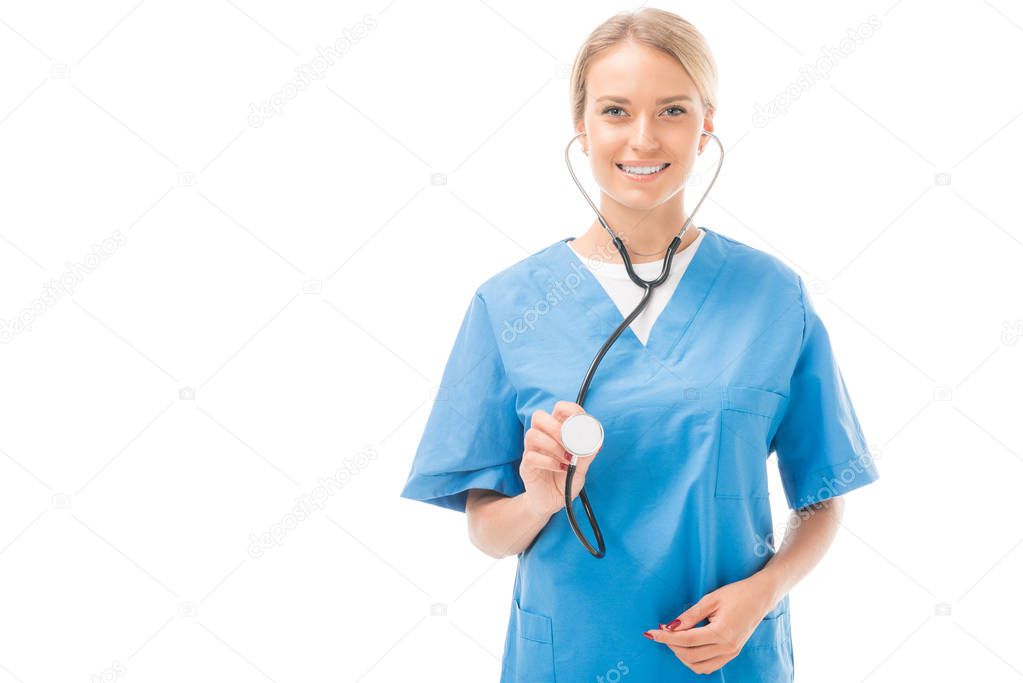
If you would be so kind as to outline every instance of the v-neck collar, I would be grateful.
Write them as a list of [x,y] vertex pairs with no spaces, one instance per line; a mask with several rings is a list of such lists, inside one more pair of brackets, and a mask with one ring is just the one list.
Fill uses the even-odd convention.
[[[726,259],[724,240],[720,235],[706,227],[702,227],[705,233],[697,249],[666,305],[654,322],[645,345],[638,339],[630,324],[612,347],[627,346],[647,352],[663,363],[667,362],[687,331],[706,299]],[[625,318],[617,306],[580,257],[568,243],[573,238],[564,238],[552,246],[551,253],[562,271],[584,269],[586,275],[576,288],[575,297],[584,307],[589,323],[585,332],[587,336],[602,343]]]

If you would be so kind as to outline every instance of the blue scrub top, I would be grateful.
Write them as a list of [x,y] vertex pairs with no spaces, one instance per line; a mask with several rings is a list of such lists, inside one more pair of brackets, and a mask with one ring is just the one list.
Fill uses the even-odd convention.
[[[606,441],[588,470],[585,488],[606,541],[606,557],[596,560],[576,539],[563,509],[552,517],[528,549],[519,554],[503,657],[501,681],[575,682],[588,680],[789,682],[794,678],[788,595],[764,617],[737,657],[711,675],[694,675],[667,646],[644,638],[642,632],[668,622],[712,590],[755,574],[774,553],[766,460],[775,451],[787,502],[794,509],[845,493],[879,478],[829,341],[801,277],[776,258],[704,227],[706,235],[644,346],[629,327],[614,344],[597,371],[583,407],[603,423]],[[461,324],[402,496],[463,512],[469,488],[490,489],[512,497],[526,490],[518,473],[525,432],[535,409],[551,412],[558,400],[574,401],[593,356],[624,317],[568,243],[567,237],[501,271],[477,289]],[[585,534],[594,542],[579,499],[573,508]]]

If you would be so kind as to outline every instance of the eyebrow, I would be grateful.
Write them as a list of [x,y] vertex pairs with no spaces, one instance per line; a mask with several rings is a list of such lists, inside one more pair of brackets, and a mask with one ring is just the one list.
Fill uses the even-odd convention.
[[[658,105],[669,102],[682,100],[693,101],[692,97],[684,94],[683,95],[679,95],[661,98],[656,101]],[[630,100],[622,97],[606,95],[599,98],[595,101],[608,100],[623,104],[631,104]]]

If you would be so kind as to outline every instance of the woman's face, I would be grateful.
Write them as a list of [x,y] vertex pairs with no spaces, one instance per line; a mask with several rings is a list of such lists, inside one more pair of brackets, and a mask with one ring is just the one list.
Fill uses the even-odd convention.
[[[686,71],[673,57],[654,48],[627,42],[607,50],[591,63],[586,79],[586,97],[583,120],[577,127],[577,132],[587,132],[579,139],[588,154],[594,176],[604,193],[619,203],[633,209],[646,210],[657,206],[674,196],[684,185],[701,145],[701,130],[713,131],[712,111],[705,111],[698,90]],[[668,164],[663,170],[648,174],[652,167],[660,168]]]

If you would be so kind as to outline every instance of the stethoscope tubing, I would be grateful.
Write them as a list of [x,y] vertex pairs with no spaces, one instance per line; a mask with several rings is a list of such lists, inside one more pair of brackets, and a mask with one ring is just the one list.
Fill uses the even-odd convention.
[[[720,172],[724,154],[723,145],[717,137],[708,131],[701,131],[716,142],[720,152],[717,166],[709,184],[680,231],[672,240],[665,255],[660,276],[650,281],[645,280],[636,273],[623,241],[611,228],[579,181],[573,169],[569,154],[573,142],[586,132],[579,133],[571,138],[565,149],[565,161],[574,182],[590,206],[621,256],[630,279],[645,291],[638,304],[606,340],[590,364],[577,396],[576,403],[583,406],[597,368],[614,343],[649,303],[654,289],[667,280],[675,253],[694,217],[715,183]],[[597,548],[593,547],[580,528],[574,513],[571,494],[573,481],[577,466],[573,463],[568,465],[564,490],[566,511],[571,528],[582,545],[597,559],[605,557],[606,549],[604,539],[584,488],[580,490],[579,496],[597,543]]]

